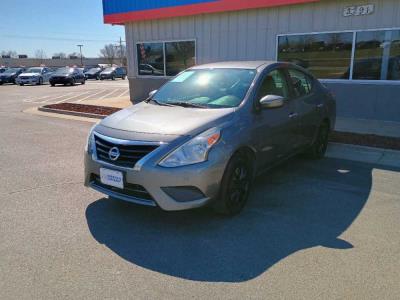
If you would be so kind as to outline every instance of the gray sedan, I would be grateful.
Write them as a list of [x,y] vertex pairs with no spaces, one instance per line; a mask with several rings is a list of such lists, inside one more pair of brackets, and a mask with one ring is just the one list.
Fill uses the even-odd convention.
[[316,159],[324,157],[327,146],[329,133],[334,128],[336,116],[336,105],[332,94],[305,70],[293,64],[263,61],[259,62],[227,62],[196,66],[183,72],[156,91],[151,92],[147,100],[110,116],[91,129],[85,154],[85,184],[113,198],[150,206],[157,206],[167,211],[188,209],[209,205],[220,213],[231,215],[239,213],[245,206],[254,177],[294,155],[305,152],[310,157]]

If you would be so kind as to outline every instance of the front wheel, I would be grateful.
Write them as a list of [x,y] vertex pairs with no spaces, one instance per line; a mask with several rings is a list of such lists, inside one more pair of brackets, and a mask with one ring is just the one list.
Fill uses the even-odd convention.
[[43,83],[43,79],[41,78],[39,78],[39,80],[37,84],[38,85],[42,85]]
[[329,125],[326,121],[319,127],[317,135],[313,143],[310,147],[306,152],[307,156],[313,159],[320,159],[324,157],[328,146],[329,140],[329,136],[330,132]]
[[84,79],[81,83],[83,86],[85,84],[85,80]]
[[231,216],[235,215],[241,212],[247,202],[250,190],[253,180],[253,175],[252,166],[244,154],[235,154],[231,159],[226,168],[221,184],[219,195],[213,207],[214,211],[220,214]]
[[22,83],[18,84],[21,86],[24,86],[24,84]]

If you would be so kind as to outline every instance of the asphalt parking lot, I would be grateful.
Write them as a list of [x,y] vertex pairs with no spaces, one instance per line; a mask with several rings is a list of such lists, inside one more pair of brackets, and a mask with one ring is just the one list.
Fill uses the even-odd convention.
[[23,109],[55,101],[76,101],[105,89],[110,93],[118,89],[118,94],[128,87],[124,81],[102,83],[89,82],[84,86],[52,88],[48,86],[32,87],[0,86],[0,245],[0,299],[95,299],[102,298],[125,299],[185,299],[192,298],[241,299],[245,298],[264,299],[397,299],[400,292],[400,168],[329,158],[319,161],[308,161],[298,157],[257,179],[248,207],[241,215],[234,218],[221,218],[204,209],[187,212],[169,213],[106,199],[100,194],[83,187],[83,152],[87,134],[91,123],[59,119],[23,113]]

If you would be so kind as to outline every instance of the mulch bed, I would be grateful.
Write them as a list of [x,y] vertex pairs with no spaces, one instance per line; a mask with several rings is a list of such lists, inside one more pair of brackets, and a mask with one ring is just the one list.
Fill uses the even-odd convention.
[[400,150],[400,138],[389,137],[381,136],[370,134],[360,134],[345,132],[338,132],[336,131],[331,134],[330,140],[331,142],[347,144],[351,144],[365,146],[388,149]]
[[[330,140],[331,142],[364,146],[374,147],[387,149],[400,150],[400,138],[387,137],[369,134],[360,134],[345,132],[338,132],[336,131],[331,134]],[[72,103],[62,103],[58,104],[54,104],[42,106],[47,109],[52,109],[77,113],[82,113],[98,115],[103,116],[107,116],[120,110],[120,108],[102,106],[88,105]]]
[[118,108],[101,106],[90,105],[71,103],[58,103],[60,104],[55,104],[47,105],[43,106],[44,108],[51,109],[67,111],[82,113],[93,114],[105,116],[107,116],[120,110],[122,109]]

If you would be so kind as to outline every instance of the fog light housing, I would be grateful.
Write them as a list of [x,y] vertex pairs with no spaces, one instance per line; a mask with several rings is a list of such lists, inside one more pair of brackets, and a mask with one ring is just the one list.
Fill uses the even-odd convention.
[[197,187],[191,186],[182,186],[178,187],[163,187],[161,188],[165,193],[176,201],[179,202],[187,202],[199,200],[206,198],[206,197],[203,192],[198,189]]

